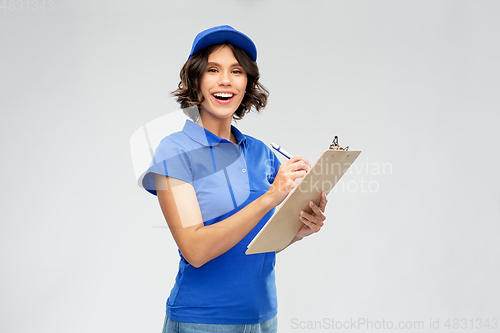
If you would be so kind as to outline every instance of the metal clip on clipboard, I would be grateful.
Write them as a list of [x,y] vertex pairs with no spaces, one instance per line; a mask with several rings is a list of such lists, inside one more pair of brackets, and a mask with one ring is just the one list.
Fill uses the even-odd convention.
[[333,140],[331,145],[330,145],[329,149],[336,150],[340,150],[347,151],[349,148],[349,146],[347,146],[344,148],[340,147],[338,143],[338,136],[335,136]]

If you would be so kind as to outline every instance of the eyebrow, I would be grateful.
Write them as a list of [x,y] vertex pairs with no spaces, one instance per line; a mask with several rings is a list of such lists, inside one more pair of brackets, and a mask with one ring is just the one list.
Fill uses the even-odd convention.
[[[207,63],[207,66],[220,66],[218,67],[222,66],[218,63],[214,62],[211,62]],[[237,66],[242,67],[239,63],[235,63],[231,65],[231,67],[235,67]]]

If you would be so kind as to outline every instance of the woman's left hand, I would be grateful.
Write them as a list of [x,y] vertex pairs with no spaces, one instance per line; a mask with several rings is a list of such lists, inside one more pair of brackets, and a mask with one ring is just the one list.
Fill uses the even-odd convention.
[[300,219],[304,224],[298,232],[294,239],[299,240],[303,238],[319,231],[324,224],[326,217],[324,214],[324,212],[327,202],[326,195],[325,191],[321,193],[320,201],[318,205],[311,201],[309,204],[312,210],[313,214],[309,214],[303,211],[300,214]]

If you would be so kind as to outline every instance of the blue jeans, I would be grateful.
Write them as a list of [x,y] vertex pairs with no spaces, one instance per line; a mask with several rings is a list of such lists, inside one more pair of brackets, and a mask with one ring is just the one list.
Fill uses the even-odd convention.
[[276,316],[266,321],[256,324],[206,324],[182,322],[172,320],[166,315],[162,333],[277,333],[277,318]]

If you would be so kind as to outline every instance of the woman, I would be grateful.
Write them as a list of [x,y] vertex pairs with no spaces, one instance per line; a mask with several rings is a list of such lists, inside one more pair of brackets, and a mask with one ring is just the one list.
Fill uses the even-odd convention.
[[[163,139],[156,150],[154,159],[143,180],[144,187],[153,194],[157,194],[159,203],[180,253],[179,272],[167,303],[164,332],[256,332],[277,332],[277,301],[274,271],[275,253],[244,255],[248,244],[272,215],[274,210],[297,184],[295,180],[304,177],[311,164],[303,157],[295,156],[282,165],[271,150],[259,140],[243,134],[231,124],[234,119],[240,119],[253,108],[258,111],[266,105],[268,93],[259,82],[259,72],[256,63],[257,52],[254,43],[245,35],[229,26],[220,26],[203,31],[196,37],[188,60],[181,70],[179,88],[173,93],[193,121],[187,120],[183,130],[172,134]],[[310,202],[313,214],[302,212],[300,217],[304,225],[291,243],[320,230],[325,219],[323,212],[326,204],[326,196],[323,192],[319,203]]]

